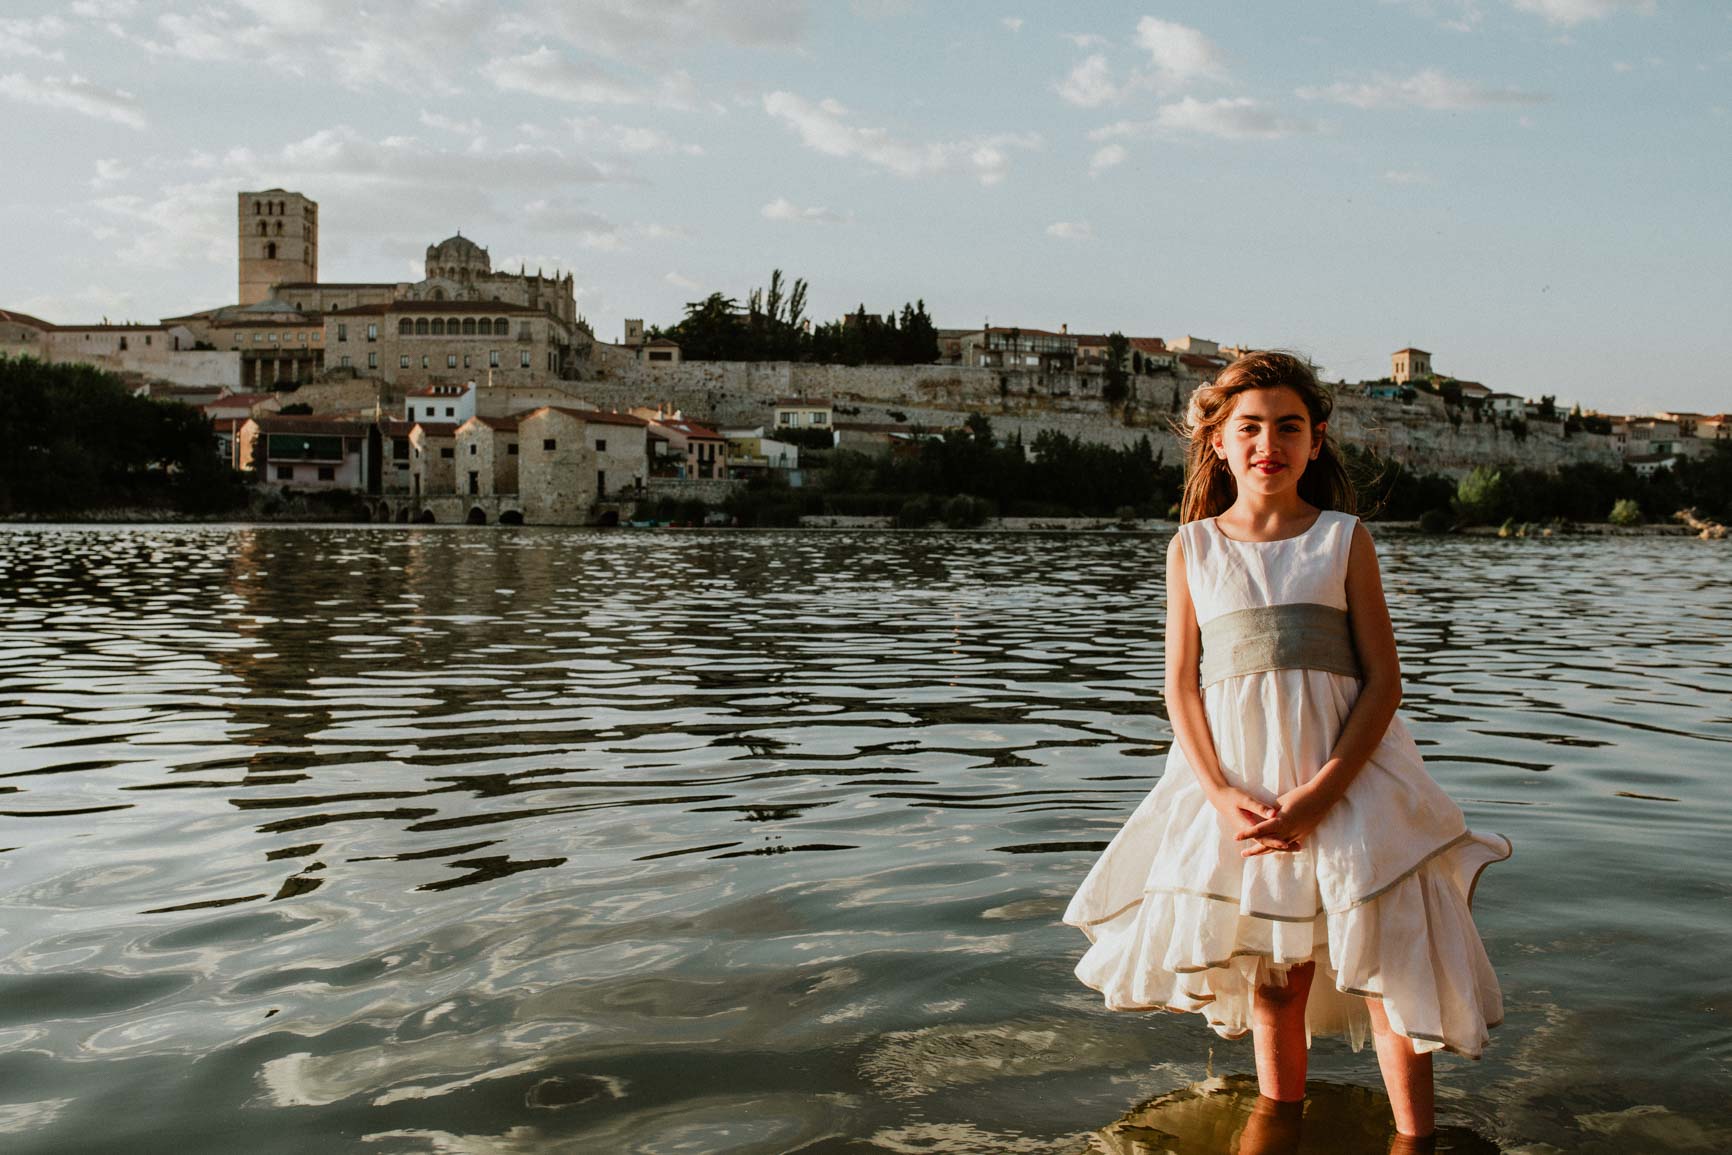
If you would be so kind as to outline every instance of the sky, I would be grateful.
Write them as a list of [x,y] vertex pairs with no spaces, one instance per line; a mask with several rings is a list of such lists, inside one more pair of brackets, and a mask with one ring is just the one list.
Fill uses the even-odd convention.
[[1723,353],[1732,324],[1732,8],[1716,0],[1362,0],[1356,3],[1044,3],[918,0],[264,0],[0,0],[0,305],[59,323],[157,319],[234,301],[237,191],[285,186],[320,203],[321,280],[419,280],[426,246],[459,231],[490,249],[495,267],[571,271],[581,311],[602,339],[619,340],[624,317],[669,325],[712,290],[743,300],[777,268],[810,282],[809,314],[822,322],[861,305],[880,314],[920,298],[941,328],[1001,324],[1299,349],[1335,381],[1382,377],[1400,347],[1430,350],[1435,370],[1507,391],[1619,412],[1732,409]]

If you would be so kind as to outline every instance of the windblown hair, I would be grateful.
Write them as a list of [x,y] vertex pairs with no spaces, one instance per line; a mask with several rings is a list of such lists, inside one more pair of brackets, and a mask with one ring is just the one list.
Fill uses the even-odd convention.
[[[1188,440],[1185,483],[1180,505],[1181,523],[1219,515],[1235,502],[1237,487],[1227,463],[1216,455],[1211,443],[1213,436],[1229,417],[1239,396],[1250,390],[1286,386],[1302,399],[1314,427],[1328,420],[1334,403],[1305,359],[1283,351],[1254,351],[1229,364],[1211,384],[1197,388],[1191,397],[1183,423],[1174,425],[1176,434]],[[1298,485],[1298,496],[1320,509],[1357,513],[1357,492],[1326,430],[1317,459],[1305,461]]]

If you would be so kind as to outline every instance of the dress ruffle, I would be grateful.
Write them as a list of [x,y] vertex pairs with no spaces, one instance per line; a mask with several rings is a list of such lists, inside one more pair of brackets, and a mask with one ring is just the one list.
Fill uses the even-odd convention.
[[[1477,1058],[1502,1014],[1501,992],[1470,914],[1473,888],[1483,867],[1511,855],[1507,839],[1467,831],[1461,811],[1426,773],[1416,745],[1398,716],[1379,747],[1301,850],[1245,857],[1202,792],[1179,746],[1170,750],[1164,775],[1097,861],[1063,917],[1092,940],[1075,973],[1117,1010],[1160,1009],[1201,1013],[1224,1038],[1249,1031],[1255,989],[1284,982],[1288,968],[1313,960],[1319,966],[1307,1004],[1307,1034],[1344,1036],[1357,1050],[1371,1034],[1365,997],[1381,997],[1393,1030],[1411,1038],[1417,1051],[1444,1049]],[[1285,792],[1320,767],[1359,691],[1356,679],[1316,670],[1277,670],[1230,679],[1205,691],[1205,705],[1229,781],[1268,797]],[[1216,726],[1215,719],[1265,719],[1270,725]]]

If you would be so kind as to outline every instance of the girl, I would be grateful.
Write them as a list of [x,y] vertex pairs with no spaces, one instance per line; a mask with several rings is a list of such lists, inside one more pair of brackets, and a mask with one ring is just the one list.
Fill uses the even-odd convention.
[[1163,776],[1096,862],[1064,916],[1093,942],[1075,971],[1112,1009],[1198,1011],[1223,1038],[1253,1034],[1260,1093],[1278,1103],[1303,1100],[1310,1036],[1343,1034],[1356,1050],[1372,1035],[1400,1134],[1421,1137],[1433,1131],[1431,1052],[1440,1048],[1477,1058],[1502,1013],[1500,990],[1468,910],[1479,871],[1512,853],[1507,839],[1468,832],[1461,811],[1428,776],[1414,741],[1396,711],[1401,695],[1400,670],[1371,537],[1354,516],[1354,490],[1325,432],[1332,404],[1305,362],[1289,354],[1259,351],[1237,360],[1192,397],[1187,419],[1190,441],[1180,527],[1168,550],[1165,695],[1175,739]]

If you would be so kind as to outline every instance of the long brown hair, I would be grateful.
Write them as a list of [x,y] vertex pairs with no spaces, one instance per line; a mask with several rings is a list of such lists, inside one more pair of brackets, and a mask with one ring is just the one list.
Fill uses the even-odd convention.
[[[1255,351],[1234,361],[1211,383],[1194,390],[1183,422],[1174,424],[1176,434],[1187,441],[1186,478],[1180,505],[1180,522],[1188,522],[1217,515],[1230,507],[1236,498],[1237,486],[1225,461],[1216,455],[1211,444],[1213,435],[1228,419],[1240,394],[1252,389],[1288,387],[1302,399],[1314,427],[1328,420],[1334,403],[1305,359],[1285,351]],[[1298,485],[1298,496],[1320,509],[1356,513],[1357,493],[1325,429],[1318,457],[1305,463]]]

